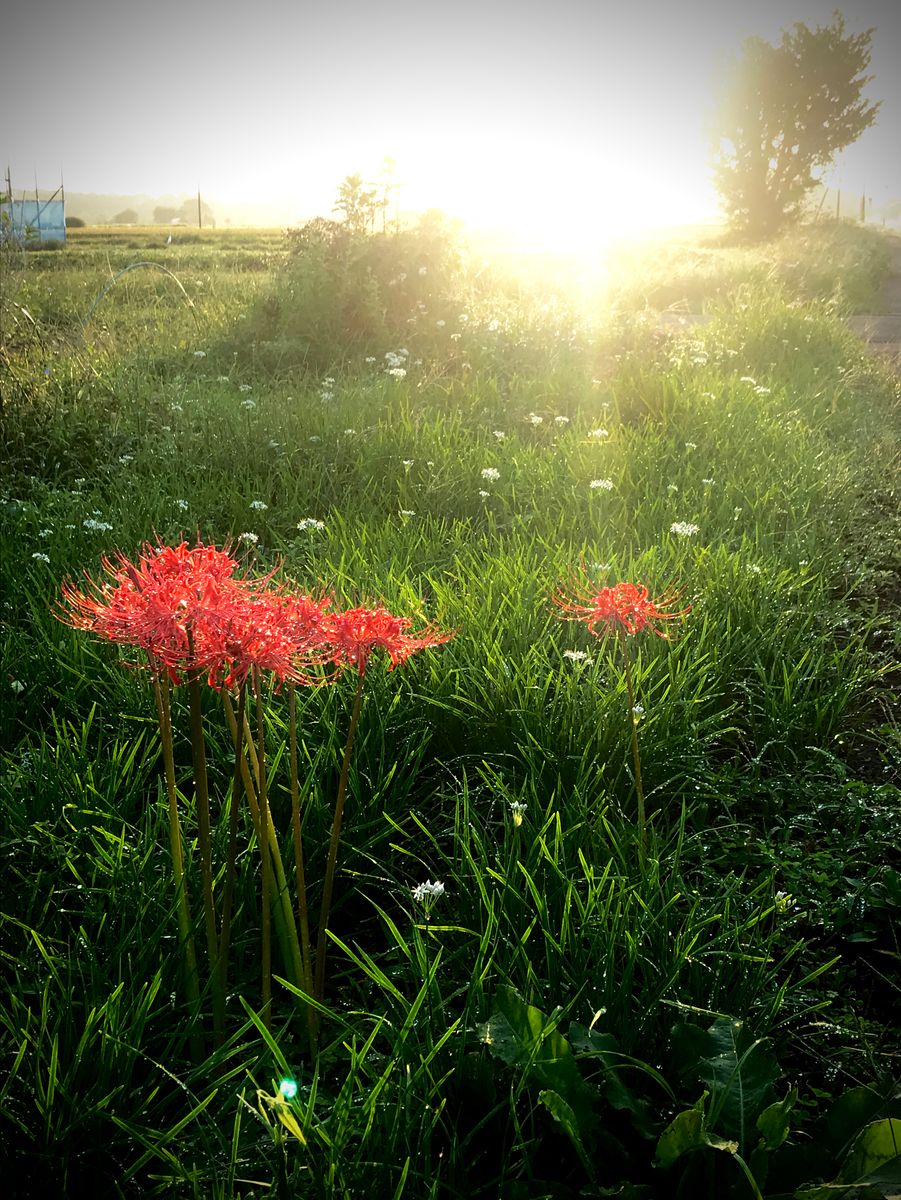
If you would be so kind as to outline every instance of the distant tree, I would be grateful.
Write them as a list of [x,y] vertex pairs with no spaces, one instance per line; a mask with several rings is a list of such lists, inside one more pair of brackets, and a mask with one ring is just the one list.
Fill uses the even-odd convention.
[[153,224],[169,224],[180,218],[180,209],[168,206],[156,206],[153,211]]
[[742,57],[735,62],[723,89],[715,131],[714,167],[716,183],[729,221],[736,229],[752,236],[767,236],[800,216],[809,193],[820,184],[819,175],[842,149],[853,143],[875,120],[879,106],[862,99],[862,91],[871,78],[864,73],[870,63],[872,29],[860,34],[846,34],[843,16],[837,11],[830,25],[811,29],[799,22],[784,33],[778,46],[754,37],[744,40]]
[[111,217],[111,224],[120,225],[133,224],[137,224],[138,220],[138,214],[134,209],[128,208]]
[[[178,218],[185,224],[196,225],[198,219],[197,198],[193,197],[184,201],[177,213]],[[201,214],[203,226],[211,228],[215,226],[215,221],[213,211],[205,201],[201,200]]]
[[86,221],[80,217],[74,216],[65,216],[65,228],[84,228],[86,225]]
[[342,215],[344,222],[353,233],[365,233],[367,229],[372,230],[375,220],[376,209],[379,207],[376,190],[365,185],[360,175],[356,173],[345,177],[339,187],[338,197],[332,211]]

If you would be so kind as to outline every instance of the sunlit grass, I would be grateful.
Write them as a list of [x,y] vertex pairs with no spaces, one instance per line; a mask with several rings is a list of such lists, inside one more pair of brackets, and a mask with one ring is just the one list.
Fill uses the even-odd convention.
[[[735,1015],[765,1037],[809,1100],[875,1075],[871,1062],[898,1037],[863,945],[891,954],[900,743],[886,683],[900,653],[891,571],[897,563],[898,382],[861,350],[831,310],[836,274],[812,277],[819,235],[777,252],[787,297],[748,285],[704,327],[671,340],[639,311],[588,331],[507,292],[411,323],[403,378],[363,345],[341,350],[330,368],[279,367],[243,335],[289,287],[248,262],[278,247],[218,231],[187,247],[98,242],[79,230],[80,266],[48,253],[29,263],[25,284],[41,337],[18,331],[13,392],[4,400],[0,697],[6,739],[0,787],[6,992],[0,1118],[18,1164],[43,1186],[115,1194],[260,1195],[250,1178],[300,1194],[418,1196],[579,1194],[584,1166],[547,1111],[529,1067],[500,1060],[479,1031],[508,985],[563,1029],[594,1023],[629,1061],[614,1072],[641,1112],[599,1101],[599,1147],[613,1122],[620,1158],[597,1157],[606,1186],[652,1177],[662,1196],[673,1180],[651,1172],[654,1140],[678,1108],[697,1102],[701,1083],[681,1076],[669,1041],[675,1022]],[[51,617],[62,577],[92,570],[113,545],[132,553],[152,536],[237,542],[251,566],[352,604],[379,601],[459,631],[442,652],[372,686],[361,711],[343,835],[341,893],[331,921],[330,984],[319,1063],[314,1070],[289,985],[278,985],[271,1035],[257,1012],[256,942],[235,943],[226,1043],[206,1062],[194,1064],[178,986],[160,747],[147,680]],[[647,872],[638,872],[626,686],[605,642],[559,621],[549,598],[557,585],[585,572],[600,585],[626,579],[679,590],[692,611],[673,640],[648,639],[635,653],[642,764],[652,831]],[[352,682],[300,697],[300,764],[310,878],[322,878]],[[287,699],[275,695],[267,714],[273,815],[291,857]],[[163,275],[117,282],[82,335],[82,307],[131,257],[170,264],[196,304],[191,311]],[[765,252],[741,251],[708,294],[774,269]],[[226,794],[234,753],[223,731],[209,745],[212,795]],[[240,863],[234,905],[252,929],[258,905],[251,863]],[[281,1079],[299,1083],[292,1105],[306,1148],[277,1115]],[[425,919],[411,892],[428,878],[447,887]],[[175,739],[179,784],[190,797],[188,740]],[[800,302],[783,267],[795,255],[806,264]],[[578,1069],[589,1078],[600,1061],[581,1052]],[[220,814],[213,839],[223,853],[227,826]],[[818,1020],[838,1029],[827,1053]],[[648,285],[632,280],[639,309]]]

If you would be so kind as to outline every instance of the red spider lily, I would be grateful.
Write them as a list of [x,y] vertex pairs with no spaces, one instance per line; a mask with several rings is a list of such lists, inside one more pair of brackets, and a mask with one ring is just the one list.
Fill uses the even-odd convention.
[[690,606],[672,612],[672,606],[677,600],[677,596],[669,595],[652,600],[647,587],[627,582],[620,582],[612,586],[603,587],[594,592],[577,596],[573,601],[559,591],[552,599],[563,611],[565,619],[583,621],[594,635],[598,636],[605,630],[633,635],[645,629],[665,638],[669,635],[659,624],[685,617],[690,610]]
[[[227,688],[243,684],[254,670],[273,673],[280,684],[286,681],[309,685],[323,681],[306,672],[304,667],[324,664],[333,657],[322,627],[329,601],[316,602],[306,595],[260,593],[246,596],[234,605],[221,632],[221,657],[218,664],[219,678],[227,671],[222,681]],[[214,669],[209,682],[216,687],[218,681]]]
[[405,661],[412,654],[422,649],[443,644],[454,636],[454,632],[444,633],[430,625],[415,635],[407,632],[412,623],[409,619],[395,616],[383,608],[370,609],[358,608],[326,615],[322,629],[333,652],[333,662],[355,666],[360,676],[364,676],[372,652],[377,648],[385,649],[390,658],[390,669]]
[[154,662],[165,666],[174,682],[178,682],[180,669],[219,671],[225,658],[225,632],[259,590],[261,582],[232,578],[238,563],[226,550],[200,544],[192,548],[183,543],[176,547],[144,545],[136,564],[119,552],[114,560],[105,557],[101,562],[109,580],[95,580],[86,573],[89,588],[83,591],[67,580],[62,587],[64,608],[56,614],[64,622],[119,644],[131,645],[145,650]]

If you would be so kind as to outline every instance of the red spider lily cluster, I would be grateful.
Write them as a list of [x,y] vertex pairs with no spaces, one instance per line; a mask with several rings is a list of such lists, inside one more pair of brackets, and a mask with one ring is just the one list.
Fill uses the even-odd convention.
[[651,600],[647,587],[628,582],[621,582],[571,598],[559,592],[552,599],[563,611],[565,619],[582,621],[596,637],[606,631],[623,633],[633,635],[646,629],[664,638],[668,636],[665,623],[684,617],[690,610],[690,606],[677,610],[672,609],[678,597],[670,595]]
[[191,548],[184,542],[175,547],[145,544],[135,563],[122,554],[101,560],[107,579],[95,580],[88,574],[86,590],[67,581],[62,587],[64,608],[57,614],[64,622],[118,644],[144,649],[153,667],[165,670],[176,684],[187,674],[206,675],[211,686],[231,688],[242,684],[255,672],[271,673],[279,683],[313,683],[312,666],[353,666],[362,677],[374,650],[385,649],[392,668],[418,650],[448,641],[453,635],[428,626],[416,634],[408,632],[412,623],[381,608],[330,612],[330,601],[293,593],[271,585],[271,575],[254,579],[234,575],[239,564],[226,547],[221,550],[199,543]]

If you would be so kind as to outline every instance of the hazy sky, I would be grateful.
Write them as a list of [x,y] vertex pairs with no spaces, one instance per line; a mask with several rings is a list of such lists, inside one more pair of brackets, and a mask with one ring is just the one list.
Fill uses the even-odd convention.
[[[385,0],[377,4],[216,0],[19,0],[0,25],[0,166],[10,165],[14,187],[55,186],[62,172],[68,191],[164,194],[202,190],[215,205],[257,199],[281,206],[288,218],[329,212],[339,180],[352,171],[374,174],[386,153],[397,159],[404,208],[437,207],[484,224],[573,228],[600,218],[623,227],[653,221],[702,219],[717,210],[709,180],[707,130],[717,69],[750,32],[772,40],[793,21],[828,24],[837,0],[515,0]],[[848,0],[841,6],[851,31],[875,27],[870,97],[884,101],[878,124],[844,155],[832,179],[850,194],[865,188],[878,204],[901,194],[901,0]]]

